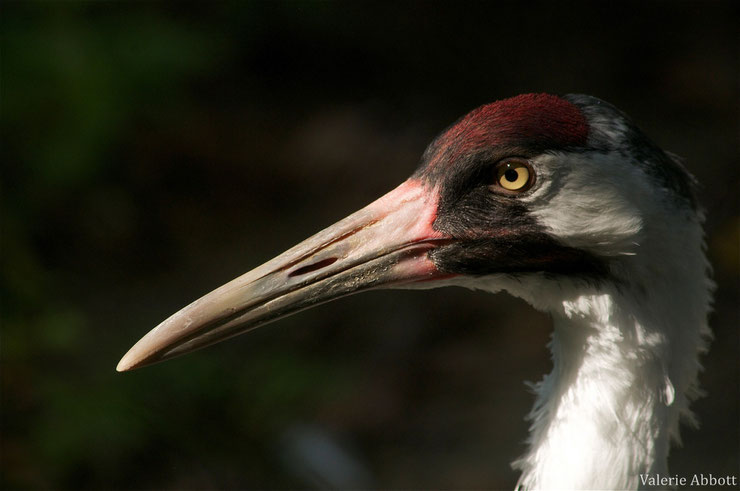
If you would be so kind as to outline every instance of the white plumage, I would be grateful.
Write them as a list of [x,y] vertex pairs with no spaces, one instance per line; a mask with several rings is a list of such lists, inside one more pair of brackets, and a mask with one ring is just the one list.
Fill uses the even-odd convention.
[[539,273],[463,278],[447,283],[492,292],[505,291],[552,315],[554,330],[550,346],[554,368],[541,382],[532,385],[538,397],[528,418],[531,422],[528,452],[512,464],[523,473],[517,486],[523,489],[637,489],[646,474],[668,475],[667,460],[670,440],[679,441],[678,418],[693,422],[688,403],[697,396],[698,357],[710,335],[707,322],[713,284],[707,275],[710,267],[705,257],[701,214],[678,201],[670,191],[659,187],[649,175],[619,154],[593,155],[546,155],[532,162],[543,184],[525,198],[538,222],[563,243],[604,256],[611,256],[612,281],[596,285],[589,281]]

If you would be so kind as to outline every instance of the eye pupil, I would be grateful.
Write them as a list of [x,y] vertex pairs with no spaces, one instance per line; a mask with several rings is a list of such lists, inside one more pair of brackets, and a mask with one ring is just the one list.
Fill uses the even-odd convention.
[[512,182],[516,182],[519,176],[519,174],[517,170],[513,169],[509,169],[505,171],[504,176],[507,181]]

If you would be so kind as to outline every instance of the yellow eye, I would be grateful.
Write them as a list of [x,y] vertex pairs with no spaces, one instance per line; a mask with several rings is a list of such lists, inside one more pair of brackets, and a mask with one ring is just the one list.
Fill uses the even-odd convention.
[[517,192],[522,192],[528,189],[533,183],[534,174],[526,161],[522,159],[507,159],[500,162],[496,168],[496,174],[495,183],[506,191]]

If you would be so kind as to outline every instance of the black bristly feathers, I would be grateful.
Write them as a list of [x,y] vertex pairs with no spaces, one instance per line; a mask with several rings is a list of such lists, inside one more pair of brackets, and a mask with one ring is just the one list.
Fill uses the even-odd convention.
[[427,175],[421,168],[418,176],[426,180],[437,178],[435,184],[428,181],[428,185],[438,185],[440,195],[437,217],[433,225],[434,229],[455,238],[455,242],[431,251],[429,256],[440,271],[475,276],[503,273],[511,274],[537,272],[586,276],[596,278],[604,276],[607,269],[603,260],[583,251],[560,244],[547,233],[531,216],[525,204],[515,196],[500,194],[490,190],[491,179],[496,163],[506,157],[532,157],[529,152],[520,148],[498,148],[491,151],[463,157],[453,165],[448,167],[448,174],[441,179],[439,174]]
[[[462,131],[455,131],[457,125],[466,124],[466,117],[451,126],[429,145],[414,176],[431,188],[437,188],[439,195],[437,215],[433,228],[457,240],[429,252],[429,257],[440,271],[471,276],[481,276],[498,273],[515,274],[539,272],[553,274],[579,275],[593,279],[604,277],[608,271],[606,260],[581,250],[563,245],[555,239],[530,215],[526,205],[516,196],[491,191],[493,170],[498,162],[508,157],[531,159],[550,150],[584,152],[583,145],[574,145],[572,141],[559,146],[550,140],[545,144],[533,140],[526,135],[505,142],[496,142],[496,127],[486,129],[493,137],[494,143],[488,146],[468,145],[458,139]],[[452,133],[457,139],[449,140]]]

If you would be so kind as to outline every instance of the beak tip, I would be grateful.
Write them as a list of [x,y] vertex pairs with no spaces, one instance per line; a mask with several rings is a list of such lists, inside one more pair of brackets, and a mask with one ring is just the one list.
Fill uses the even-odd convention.
[[116,372],[125,372],[133,370],[147,364],[146,362],[146,358],[141,356],[134,347],[125,354],[121,359],[116,367]]
[[124,372],[132,370],[134,366],[129,359],[128,355],[125,355],[119,362],[117,366],[116,367],[116,371],[119,372]]
[[116,372],[126,372],[161,361],[168,358],[163,350],[156,347],[162,343],[160,336],[160,325],[149,332],[130,348],[120,360],[116,368]]

